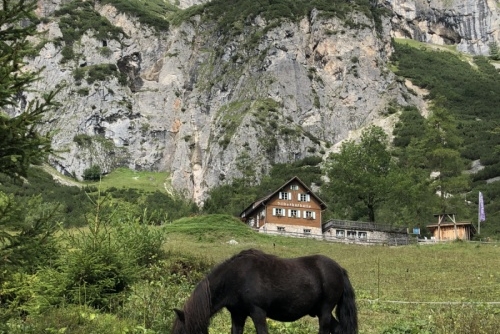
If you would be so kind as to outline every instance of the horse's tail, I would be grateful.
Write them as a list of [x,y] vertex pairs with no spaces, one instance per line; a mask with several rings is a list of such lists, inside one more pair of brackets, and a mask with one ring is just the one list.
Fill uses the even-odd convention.
[[337,333],[354,334],[358,333],[358,326],[357,309],[355,299],[355,293],[353,288],[348,277],[347,271],[343,268],[344,283],[344,287],[343,294],[337,306],[336,311],[336,315],[339,323],[337,329]]

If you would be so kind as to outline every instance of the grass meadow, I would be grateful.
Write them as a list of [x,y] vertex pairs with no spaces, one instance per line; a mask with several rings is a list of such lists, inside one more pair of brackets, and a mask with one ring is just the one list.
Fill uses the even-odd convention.
[[[334,259],[348,271],[357,296],[360,334],[456,334],[500,334],[500,243],[485,244],[460,242],[442,244],[399,246],[368,246],[268,235],[255,232],[235,218],[227,215],[207,215],[184,218],[159,226],[144,225],[138,220],[113,223],[105,218],[105,211],[98,211],[94,220],[89,220],[88,226],[62,230],[57,235],[57,244],[63,250],[53,264],[48,263],[32,274],[13,274],[1,285],[0,296],[11,302],[0,310],[11,310],[21,316],[12,318],[4,327],[0,322],[0,333],[21,334],[69,333],[74,334],[102,333],[113,334],[150,334],[169,333],[174,319],[173,308],[181,308],[198,283],[214,265],[245,249],[255,248],[283,257],[294,257],[313,254],[324,254]],[[270,334],[316,334],[318,330],[317,318],[305,317],[293,323],[268,322]],[[210,334],[229,334],[231,323],[228,311],[222,311],[211,319]],[[252,322],[247,319],[245,334],[256,334]],[[116,276],[127,286],[117,292],[118,286],[112,284]]]
[[[263,235],[250,230],[236,221],[230,222],[226,216],[201,216],[179,220],[166,226],[167,240],[164,248],[170,252],[188,254],[210,263],[217,263],[244,249],[255,248],[284,257],[292,257],[313,254],[324,254],[334,259],[348,270],[353,285],[356,291],[359,314],[360,333],[500,333],[500,245],[459,242],[440,244],[390,247],[386,246],[366,246],[351,244],[332,243],[315,240]],[[269,320],[270,333],[317,333],[317,320],[306,316],[294,324],[282,324]],[[226,311],[213,318],[210,333],[230,333],[230,320]],[[248,319],[246,333],[254,333],[253,327]],[[229,244],[230,239],[236,240],[239,244]]]

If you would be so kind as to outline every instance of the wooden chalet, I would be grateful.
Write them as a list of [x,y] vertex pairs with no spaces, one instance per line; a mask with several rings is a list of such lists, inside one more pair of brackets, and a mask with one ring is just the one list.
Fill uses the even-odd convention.
[[439,214],[433,215],[438,218],[438,223],[436,224],[427,225],[427,227],[432,234],[434,240],[441,241],[450,241],[458,239],[465,240],[471,240],[476,232],[476,228],[474,226],[471,222],[457,222],[454,214],[448,214]]
[[280,233],[295,236],[311,236],[322,237],[322,213],[326,208],[326,204],[317,196],[297,177],[294,177],[272,193],[254,202],[250,205],[240,214],[240,218],[251,227],[261,232],[272,233]]

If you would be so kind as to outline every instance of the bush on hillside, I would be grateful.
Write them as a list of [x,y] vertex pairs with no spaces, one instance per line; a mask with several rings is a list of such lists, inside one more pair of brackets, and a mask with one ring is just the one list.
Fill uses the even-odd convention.
[[100,180],[102,174],[100,166],[96,165],[93,165],[89,168],[85,169],[83,175],[83,179],[87,181],[96,181]]

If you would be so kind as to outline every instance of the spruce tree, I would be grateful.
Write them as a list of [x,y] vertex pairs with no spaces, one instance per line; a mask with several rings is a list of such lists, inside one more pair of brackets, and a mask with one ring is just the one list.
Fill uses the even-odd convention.
[[[44,94],[38,99],[30,101],[25,105],[18,103],[29,89],[32,83],[39,79],[40,72],[26,71],[24,59],[28,54],[32,53],[33,49],[28,39],[36,34],[36,18],[32,14],[37,2],[30,0],[4,0],[0,6],[0,68],[0,171],[14,178],[25,176],[30,165],[41,162],[51,151],[50,136],[40,134],[37,129],[43,114],[56,106],[54,99],[55,92]],[[15,110],[18,115],[14,117],[9,117],[8,112]]]
[[[19,102],[35,81],[39,79],[41,73],[26,70],[25,63],[26,56],[33,52],[29,39],[36,35],[36,18],[33,13],[36,6],[36,0],[3,0],[0,4],[0,166],[0,172],[18,180],[27,175],[30,165],[41,162],[51,152],[50,137],[39,133],[37,127],[46,112],[56,107],[54,99],[56,92],[50,92],[25,104]],[[42,202],[40,197],[34,198],[27,207],[21,209],[15,197],[0,192],[0,266],[3,270],[0,274],[0,283],[14,271],[29,271],[39,264],[40,256],[44,256],[42,249],[47,249],[54,226],[53,215],[57,210]],[[11,118],[9,114],[17,115]]]

